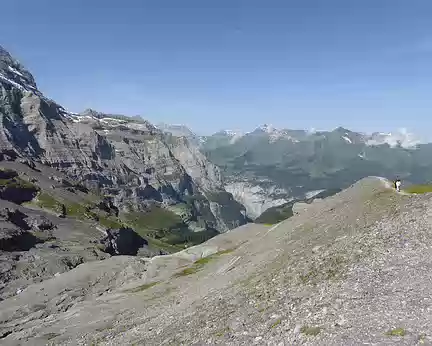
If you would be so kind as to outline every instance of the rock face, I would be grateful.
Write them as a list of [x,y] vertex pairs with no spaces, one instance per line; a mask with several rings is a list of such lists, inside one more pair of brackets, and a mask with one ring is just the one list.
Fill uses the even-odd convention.
[[146,240],[140,237],[133,229],[123,227],[119,229],[110,229],[106,230],[107,237],[101,240],[101,242],[105,247],[104,251],[112,255],[130,255],[135,256],[141,248],[149,244]]
[[205,241],[214,236],[245,223],[244,208],[227,193],[218,168],[207,160],[187,139],[165,134],[141,118],[104,114],[89,110],[79,114],[70,113],[40,92],[32,75],[4,49],[0,47],[0,300],[13,296],[33,283],[43,281],[70,270],[84,263],[120,255],[151,256],[168,254]]
[[244,205],[246,209],[247,215],[253,219],[257,218],[268,209],[277,206],[287,203],[290,199],[289,194],[286,190],[279,188],[272,184],[262,181],[254,182],[251,178],[249,181],[238,178],[237,181],[233,178],[225,185],[225,189],[233,195],[235,199]]
[[[133,118],[116,115],[103,114],[92,110],[88,110],[80,114],[69,113],[59,105],[43,96],[39,91],[32,75],[26,70],[2,48],[0,48],[0,157],[13,160],[15,158],[30,159],[57,169],[90,188],[96,189],[102,194],[112,196],[115,205],[122,211],[145,211],[150,204],[165,207],[181,205],[190,215],[191,229],[199,225],[203,229],[223,232],[246,222],[243,211],[244,207],[232,199],[227,199],[228,204],[221,204],[216,200],[210,201],[208,196],[216,193],[226,193],[219,169],[211,163],[186,138],[178,138],[162,132],[148,122],[138,117]],[[230,217],[226,217],[225,209],[229,209]]]

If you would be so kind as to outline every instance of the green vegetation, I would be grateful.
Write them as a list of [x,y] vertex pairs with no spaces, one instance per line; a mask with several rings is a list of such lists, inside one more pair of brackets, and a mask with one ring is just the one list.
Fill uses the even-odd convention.
[[73,217],[82,220],[94,220],[99,222],[103,226],[109,228],[119,228],[123,227],[123,223],[117,218],[113,216],[105,216],[101,213],[89,210],[93,207],[88,202],[82,204],[64,201],[63,203],[55,198],[49,194],[44,192],[40,192],[37,197],[34,201],[35,204],[42,208],[51,210],[58,213],[62,212],[62,206],[64,205],[66,209],[66,216]]
[[77,203],[66,203],[68,202],[65,203],[66,209],[66,214],[73,217],[80,218],[80,219],[83,218],[86,212],[86,209],[84,205]]
[[195,262],[195,265],[200,266],[202,266],[208,263],[212,260],[211,256],[207,256],[209,257],[205,257],[200,259]]
[[44,241],[45,242],[56,239],[55,237],[46,232],[40,231],[32,231],[31,233],[36,237],[39,239]]
[[162,241],[146,236],[142,236],[143,238],[147,240],[150,248],[163,250],[164,251],[168,253],[174,253],[180,251],[184,249],[185,248],[181,246],[168,244]]
[[150,288],[160,283],[158,282],[153,282],[145,284],[139,286],[132,289],[127,290],[128,293],[134,293],[141,292]]
[[126,220],[132,224],[132,225],[136,226],[138,230],[144,231],[157,230],[165,230],[180,227],[184,224],[183,223],[180,217],[174,213],[166,209],[154,206],[147,212],[132,212],[125,215]]
[[50,195],[46,193],[42,192],[38,194],[37,199],[35,202],[40,207],[52,210],[56,210],[57,207],[60,203]]
[[179,277],[191,275],[196,273],[202,269],[205,265],[218,257],[222,255],[227,254],[235,250],[233,249],[228,249],[230,250],[226,250],[220,251],[212,255],[205,257],[201,258],[193,263],[190,267],[186,268],[179,272],[174,275],[175,277]]
[[281,324],[281,319],[276,320],[273,324],[272,324],[270,328],[272,329],[276,327]]
[[263,212],[254,222],[257,223],[261,224],[272,225],[287,219],[294,215],[292,210],[293,204],[294,203],[290,202],[289,203],[279,206],[270,208]]
[[432,192],[432,185],[429,185],[425,184],[423,185],[413,185],[409,186],[402,191],[404,191],[408,193],[416,194],[420,194]]
[[0,187],[12,188],[16,188],[29,189],[38,190],[38,189],[34,184],[27,181],[19,177],[12,177],[14,178],[6,179],[0,179]]
[[198,266],[194,265],[193,267],[189,268],[187,268],[178,273],[177,273],[173,276],[178,277],[179,277],[191,275],[197,273],[201,268],[201,266]]
[[387,331],[386,334],[388,336],[398,336],[402,337],[405,336],[406,332],[403,328],[398,328]]
[[4,169],[0,169],[0,196],[2,199],[10,201],[14,203],[19,204],[25,203],[32,200],[39,190],[39,187],[30,182],[19,177],[17,172],[12,170]]
[[200,244],[218,234],[217,230],[208,230],[197,232],[190,230],[187,224],[183,221],[181,217],[172,211],[158,206],[152,206],[149,211],[141,212],[132,212],[124,214],[124,218],[127,223],[136,230],[139,235],[146,239],[152,238],[171,245],[184,245],[188,246]]
[[112,216],[104,217],[106,216],[98,216],[99,222],[104,227],[116,229],[124,227],[123,223],[118,219]]
[[315,327],[303,326],[300,330],[301,333],[310,336],[316,336],[320,333],[322,328],[320,327]]

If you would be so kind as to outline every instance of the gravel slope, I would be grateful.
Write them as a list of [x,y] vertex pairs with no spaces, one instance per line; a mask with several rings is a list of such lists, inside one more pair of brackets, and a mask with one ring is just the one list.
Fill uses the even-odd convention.
[[[387,189],[378,178],[366,178],[341,193],[313,204],[306,211],[272,227],[250,224],[216,237],[204,244],[173,255],[141,260],[133,257],[121,256],[98,262],[86,263],[67,273],[28,288],[16,297],[0,302],[0,343],[7,345],[55,345],[203,345],[299,345],[430,344],[432,333],[431,318],[432,258],[431,195],[406,196]],[[206,259],[191,264],[202,256]]]

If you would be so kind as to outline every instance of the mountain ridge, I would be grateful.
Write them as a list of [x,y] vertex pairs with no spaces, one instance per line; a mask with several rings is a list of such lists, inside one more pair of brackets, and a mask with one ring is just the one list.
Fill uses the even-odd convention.
[[346,187],[355,181],[369,175],[398,176],[411,183],[427,183],[432,172],[432,162],[427,153],[432,145],[403,129],[392,133],[376,132],[369,134],[354,131],[341,127],[328,131],[279,129],[265,123],[249,132],[240,133],[235,131],[221,130],[212,135],[202,137],[200,149],[211,161],[221,168],[226,181],[225,186],[241,204],[245,205],[249,217],[256,219],[269,208],[276,208],[287,203],[308,199],[307,195],[316,190],[328,189],[329,191]]

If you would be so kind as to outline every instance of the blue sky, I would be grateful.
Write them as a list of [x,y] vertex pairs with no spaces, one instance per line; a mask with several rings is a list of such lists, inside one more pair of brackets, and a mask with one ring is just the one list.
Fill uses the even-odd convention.
[[34,75],[42,91],[72,111],[80,111],[90,107],[101,111],[131,115],[138,114],[154,122],[182,123],[201,133],[209,133],[224,128],[250,130],[264,122],[278,127],[330,129],[339,125],[361,131],[389,130],[404,127],[423,136],[432,131],[432,0],[364,0],[360,1],[334,0],[259,0],[153,0],[79,0],[71,1],[47,0],[23,0],[1,3],[0,43],[24,64]]

